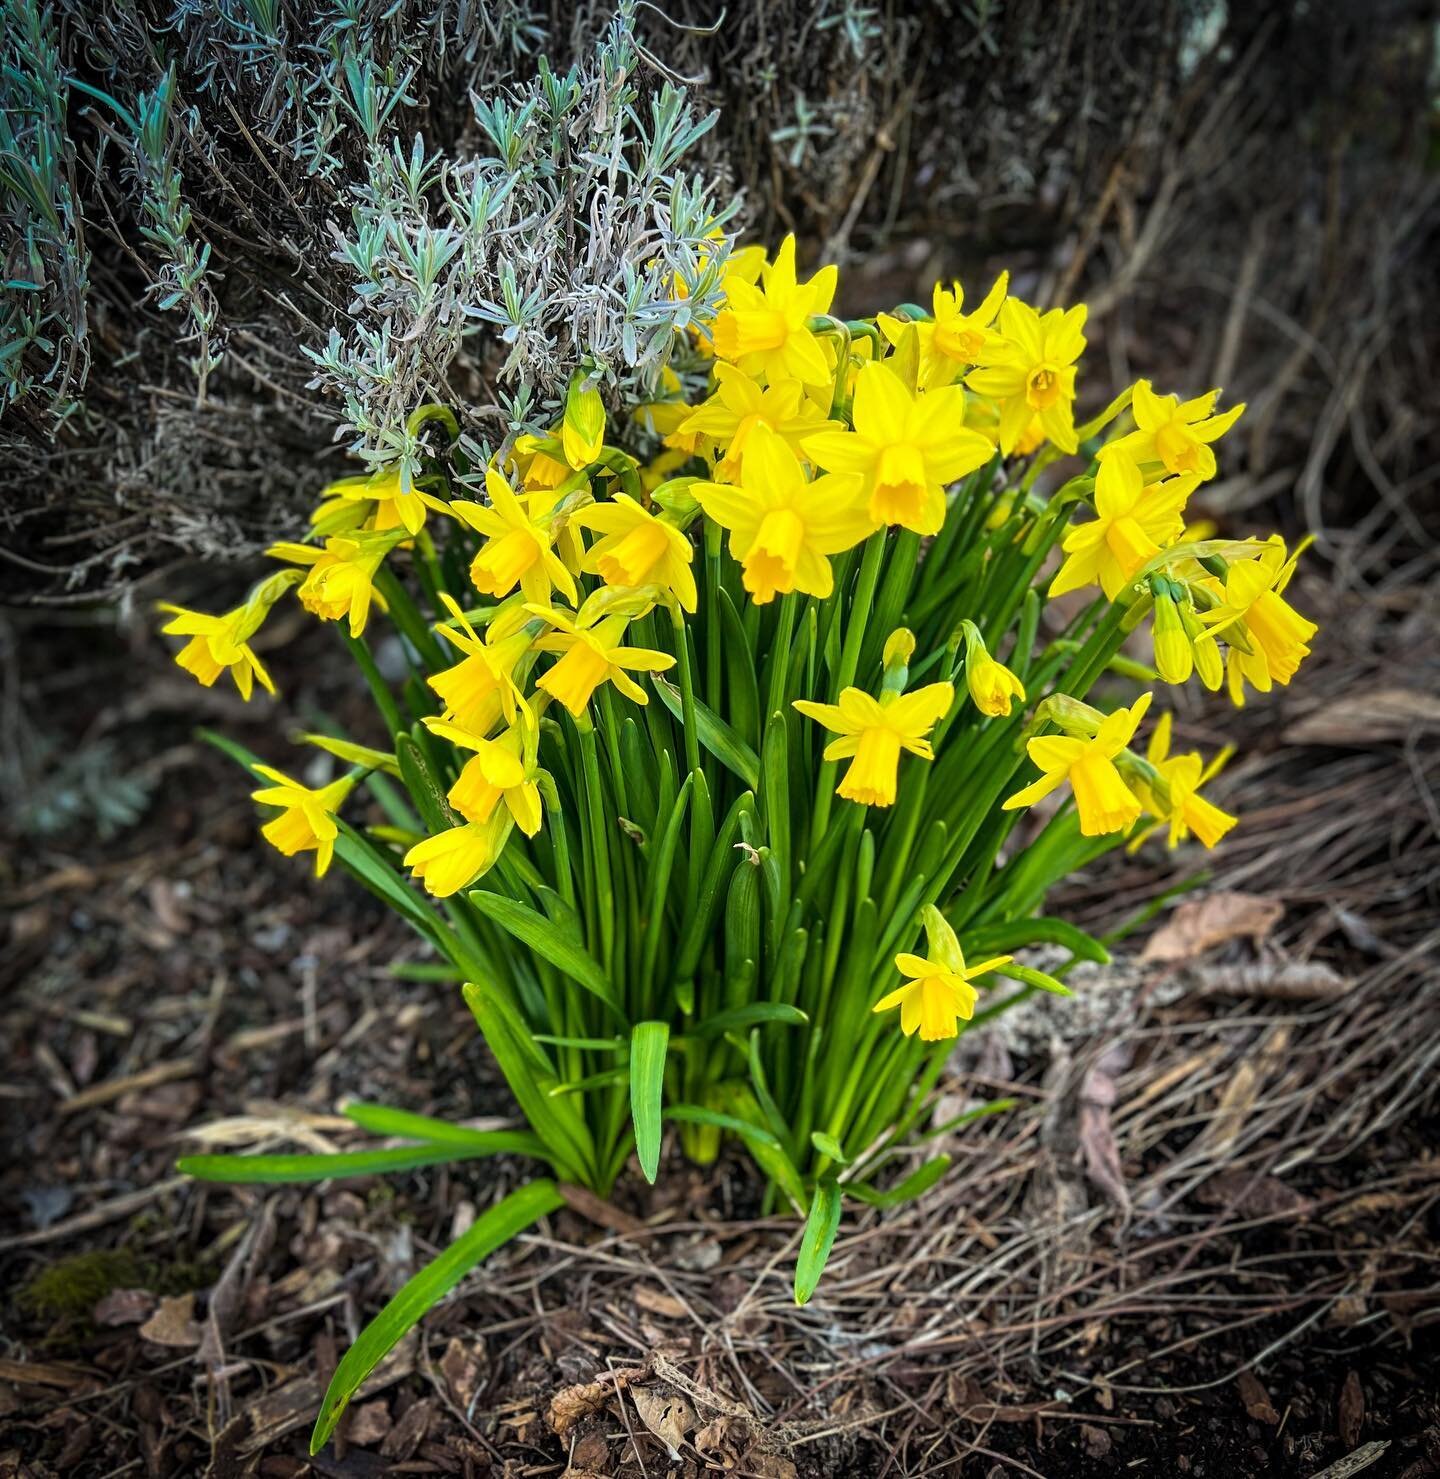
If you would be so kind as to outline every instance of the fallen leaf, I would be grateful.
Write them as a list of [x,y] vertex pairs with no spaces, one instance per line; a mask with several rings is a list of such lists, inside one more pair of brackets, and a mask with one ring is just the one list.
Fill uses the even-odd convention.
[[1140,957],[1143,962],[1179,962],[1194,959],[1217,945],[1235,939],[1248,937],[1257,943],[1269,935],[1283,915],[1285,905],[1278,899],[1235,891],[1219,891],[1202,899],[1188,901],[1179,905],[1166,923],[1147,943]]
[[631,1389],[630,1394],[641,1420],[651,1433],[664,1443],[672,1460],[678,1460],[681,1456],[680,1446],[686,1434],[696,1427],[697,1419],[695,1411],[686,1398],[678,1394],[663,1393],[651,1388],[637,1387]]
[[203,1330],[193,1317],[195,1297],[191,1292],[183,1295],[161,1299],[157,1310],[140,1328],[139,1333],[141,1337],[156,1344],[177,1348],[188,1348],[200,1345]]
[[1246,1370],[1239,1373],[1236,1381],[1240,1396],[1247,1413],[1252,1419],[1272,1426],[1278,1424],[1280,1418],[1269,1398],[1265,1389],[1252,1372]]
[[1217,1173],[1198,1187],[1195,1194],[1198,1201],[1207,1206],[1227,1207],[1244,1219],[1286,1216],[1298,1220],[1308,1217],[1314,1208],[1314,1202],[1277,1178],[1243,1171]]
[[140,1323],[148,1319],[156,1309],[157,1296],[147,1289],[114,1289],[101,1298],[93,1308],[92,1316],[97,1325],[113,1327]]
[[485,1364],[485,1353],[482,1344],[469,1345],[452,1336],[439,1363],[440,1370],[445,1379],[451,1399],[460,1410],[467,1413],[480,1385]]
[[1352,1369],[1346,1375],[1338,1400],[1337,1422],[1340,1439],[1347,1449],[1357,1446],[1365,1418],[1366,1410],[1364,1391],[1356,1372]]
[[610,1397],[623,1390],[633,1381],[643,1379],[650,1374],[648,1368],[619,1368],[592,1382],[573,1385],[557,1392],[552,1396],[545,1419],[556,1435],[562,1435],[582,1419],[599,1410]]
[[750,1472],[757,1479],[797,1479],[797,1469],[794,1463],[785,1458],[769,1454],[755,1456],[747,1460]]
[[350,1409],[346,1416],[345,1439],[359,1448],[380,1443],[391,1431],[392,1421],[386,1400],[380,1399]]
[[633,1297],[639,1307],[651,1313],[671,1318],[684,1318],[687,1313],[686,1307],[678,1298],[645,1285],[640,1285],[633,1290]]
[[1324,704],[1287,727],[1282,737],[1287,744],[1343,747],[1357,745],[1368,748],[1378,742],[1402,740],[1416,731],[1440,727],[1440,698],[1426,691],[1396,687],[1349,694]]

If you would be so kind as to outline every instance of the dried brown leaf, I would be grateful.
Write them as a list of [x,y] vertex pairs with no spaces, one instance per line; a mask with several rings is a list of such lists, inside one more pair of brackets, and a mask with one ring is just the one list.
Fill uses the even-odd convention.
[[178,1348],[191,1348],[199,1345],[202,1338],[202,1328],[193,1318],[195,1299],[193,1292],[179,1296],[162,1299],[154,1314],[140,1327],[139,1333],[144,1339],[163,1346]]
[[1247,1370],[1239,1373],[1237,1383],[1241,1399],[1247,1413],[1253,1420],[1273,1426],[1279,1424],[1280,1416],[1271,1402],[1267,1392],[1253,1372]]
[[633,1381],[639,1380],[649,1375],[648,1368],[618,1368],[592,1382],[573,1385],[557,1392],[552,1396],[546,1415],[546,1421],[555,1433],[562,1435],[582,1419],[599,1410],[610,1397],[623,1390]]
[[1364,1391],[1357,1373],[1353,1369],[1347,1373],[1339,1395],[1337,1407],[1337,1427],[1342,1442],[1348,1449],[1358,1445],[1366,1414],[1366,1407]]
[[695,1410],[684,1396],[645,1387],[635,1387],[629,1391],[637,1412],[647,1429],[664,1443],[672,1461],[681,1457],[681,1446],[687,1433],[695,1428],[697,1421]]
[[140,1323],[148,1319],[156,1310],[157,1296],[151,1291],[144,1289],[114,1289],[101,1298],[93,1308],[92,1317],[97,1325],[114,1327]]
[[1250,938],[1257,943],[1268,936],[1283,916],[1284,904],[1278,899],[1235,891],[1219,891],[1202,899],[1188,901],[1179,905],[1166,923],[1147,943],[1141,955],[1143,961],[1167,963],[1195,959],[1217,945],[1239,938]]

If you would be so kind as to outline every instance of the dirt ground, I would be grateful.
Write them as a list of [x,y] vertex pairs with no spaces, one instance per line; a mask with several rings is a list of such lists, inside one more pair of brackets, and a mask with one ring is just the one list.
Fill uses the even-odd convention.
[[528,1172],[504,1161],[304,1188],[206,1188],[174,1174],[185,1148],[338,1148],[358,1139],[335,1108],[347,1096],[483,1123],[513,1112],[453,986],[398,978],[391,967],[421,957],[404,928],[338,873],[318,884],[260,844],[243,775],[191,735],[209,722],[278,760],[285,729],[354,702],[327,632],[308,631],[272,658],[299,706],[272,711],[187,685],[152,639],[19,627],[25,680],[7,691],[6,724],[45,728],[69,754],[103,741],[114,781],[133,784],[136,820],[105,840],[92,820],[40,840],[10,837],[0,884],[6,931],[0,970],[0,1476],[237,1475],[769,1476],[1404,1475],[1440,1474],[1440,972],[1440,723],[1437,592],[1398,581],[1357,591],[1311,579],[1299,599],[1326,624],[1316,657],[1289,692],[1239,713],[1196,702],[1180,716],[1189,739],[1242,745],[1216,795],[1245,821],[1214,857],[1150,851],[1110,859],[1054,907],[1101,931],[1131,917],[1158,891],[1204,879],[1126,937],[1114,967],[1077,980],[1077,997],[961,1044],[939,1115],[1008,1093],[1019,1105],[943,1138],[957,1165],[918,1205],[847,1218],[820,1293],[800,1311],[788,1291],[796,1225],[759,1216],[739,1162],[701,1173],[673,1162],[655,1190],[600,1206],[583,1195],[477,1270],[377,1374],[322,1457],[306,1457],[308,1427],[338,1353],[411,1270]]

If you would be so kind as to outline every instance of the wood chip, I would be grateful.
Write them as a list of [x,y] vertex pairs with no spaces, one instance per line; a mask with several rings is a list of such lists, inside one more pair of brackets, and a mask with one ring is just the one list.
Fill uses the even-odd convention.
[[117,1079],[108,1080],[80,1092],[66,1100],[59,1106],[59,1113],[67,1115],[101,1104],[111,1102],[133,1091],[150,1088],[157,1085],[195,1076],[199,1070],[196,1063],[188,1058],[156,1064],[140,1072]]
[[1280,1422],[1280,1415],[1274,1407],[1265,1389],[1253,1372],[1246,1370],[1239,1372],[1236,1381],[1241,1399],[1247,1413],[1253,1420],[1275,1426]]

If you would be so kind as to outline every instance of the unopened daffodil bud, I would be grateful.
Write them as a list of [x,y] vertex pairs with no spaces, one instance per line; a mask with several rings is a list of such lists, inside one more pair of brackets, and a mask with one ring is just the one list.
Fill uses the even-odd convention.
[[966,645],[965,672],[967,687],[972,700],[980,712],[990,717],[1009,717],[1013,700],[1017,698],[1023,703],[1026,698],[1025,688],[1017,676],[1008,668],[990,655],[978,629],[973,622],[967,620],[962,623]]
[[1167,585],[1163,591],[1157,591],[1155,597],[1153,639],[1155,666],[1164,682],[1178,685],[1187,682],[1194,669],[1194,651],[1183,625],[1179,605]]

